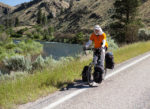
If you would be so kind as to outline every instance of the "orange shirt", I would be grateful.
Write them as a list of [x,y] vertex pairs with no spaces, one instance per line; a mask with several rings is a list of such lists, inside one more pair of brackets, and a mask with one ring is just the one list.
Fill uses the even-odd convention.
[[[104,33],[101,35],[97,36],[93,33],[90,37],[90,41],[91,39],[94,43],[94,48],[100,48],[102,45],[102,41],[105,40],[106,40],[106,34]],[[108,49],[108,46],[107,41],[105,45]]]

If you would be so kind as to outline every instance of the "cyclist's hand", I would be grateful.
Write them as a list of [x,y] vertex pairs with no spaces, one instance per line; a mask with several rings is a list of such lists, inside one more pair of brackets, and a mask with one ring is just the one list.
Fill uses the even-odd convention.
[[102,50],[106,48],[105,47],[101,47]]

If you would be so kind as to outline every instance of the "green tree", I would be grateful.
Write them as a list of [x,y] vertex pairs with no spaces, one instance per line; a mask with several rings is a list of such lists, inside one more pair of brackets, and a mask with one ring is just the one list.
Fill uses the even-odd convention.
[[12,19],[8,19],[8,26],[11,27],[13,26],[13,20]]
[[42,24],[42,10],[40,8],[37,14],[37,22],[38,24]]
[[0,33],[4,31],[5,30],[4,25],[0,25]]
[[15,27],[19,26],[19,20],[17,16],[15,19]]
[[128,28],[129,26],[127,25],[133,24],[131,23],[136,22],[136,16],[138,11],[137,7],[138,9],[139,4],[139,0],[116,0],[114,4],[114,13],[111,18],[112,18],[114,22],[110,24],[111,31],[110,29],[111,34],[116,41],[122,43],[120,42],[125,42],[126,34],[127,30],[128,32]]
[[48,27],[50,28],[44,29],[43,33],[44,31],[43,35],[44,33],[44,39],[50,41],[54,39],[54,28],[52,27]]
[[81,32],[79,32],[79,34],[78,32],[74,38],[74,41],[72,42],[77,43],[83,43],[84,39],[84,34]]
[[42,24],[45,25],[47,24],[47,18],[45,14],[45,12],[42,17]]
[[4,20],[4,24],[7,29],[9,26],[9,20],[7,18]]

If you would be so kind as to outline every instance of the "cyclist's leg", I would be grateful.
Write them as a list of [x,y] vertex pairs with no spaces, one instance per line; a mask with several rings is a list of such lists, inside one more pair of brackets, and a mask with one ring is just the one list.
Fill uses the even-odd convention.
[[101,66],[104,68],[105,54],[105,49],[102,49],[101,54]]
[[93,56],[93,62],[95,66],[97,63],[98,57],[95,53],[94,51]]

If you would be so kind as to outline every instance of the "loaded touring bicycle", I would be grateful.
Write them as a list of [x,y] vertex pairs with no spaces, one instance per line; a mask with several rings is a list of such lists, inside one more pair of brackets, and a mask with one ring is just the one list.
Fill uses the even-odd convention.
[[[101,55],[101,51],[102,49],[100,48],[96,49],[94,48],[91,48],[83,50],[85,51],[85,54],[87,50],[92,50],[97,57],[98,57],[96,65],[95,64],[93,61],[88,65],[83,68],[82,75],[82,81],[85,82],[86,82],[91,86],[92,81],[96,82],[97,83],[101,83],[105,76],[106,76],[107,70],[108,69],[113,69],[114,67],[114,57],[112,53],[110,52],[106,52],[105,55],[105,63],[104,67],[102,66],[101,65],[101,57],[100,53]],[[93,74],[93,80],[91,79],[92,77]]]

